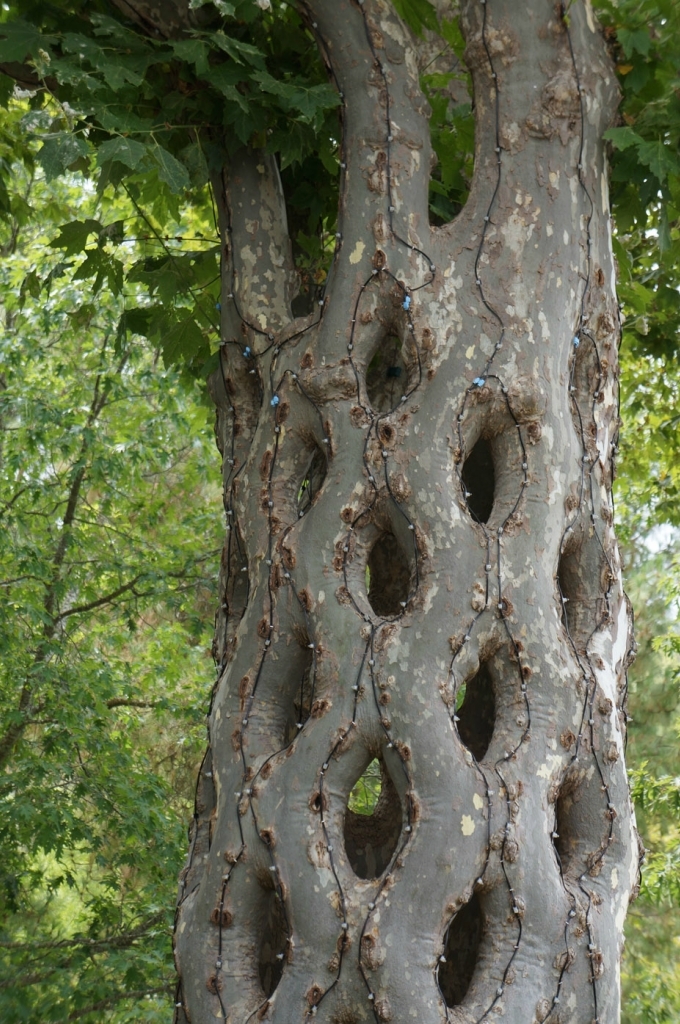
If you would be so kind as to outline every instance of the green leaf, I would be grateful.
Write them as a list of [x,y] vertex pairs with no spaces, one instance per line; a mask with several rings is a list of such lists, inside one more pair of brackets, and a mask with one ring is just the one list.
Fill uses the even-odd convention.
[[439,26],[436,10],[429,0],[393,0],[394,6],[398,14],[417,35],[421,37],[423,28],[438,32]]
[[641,163],[647,166],[663,185],[670,173],[677,173],[680,169],[680,160],[677,152],[672,149],[670,145],[666,145],[661,138],[651,142],[641,141],[637,147],[638,155]]
[[48,182],[63,174],[65,170],[79,158],[88,155],[89,149],[84,139],[77,135],[65,132],[47,138],[36,156],[43,169]]
[[647,56],[650,50],[652,40],[648,29],[644,28],[635,30],[629,30],[625,28],[619,28],[617,35],[617,40],[621,45],[627,57],[631,57],[634,52]]
[[438,30],[442,36],[449,44],[457,57],[462,61],[465,49],[465,41],[461,31],[459,21],[456,17],[452,19],[443,19]]
[[123,346],[128,334],[136,334],[147,337],[149,330],[149,325],[153,316],[154,307],[143,307],[141,308],[132,308],[124,311],[118,322],[116,335],[118,351],[122,351]]
[[172,154],[157,144],[151,151],[159,167],[159,178],[167,184],[173,193],[179,193],[189,188],[191,183],[188,171]]
[[208,74],[202,76],[213,85],[229,100],[237,104],[243,112],[248,112],[249,106],[246,98],[236,87],[237,83],[241,82],[244,78],[245,73],[242,66],[227,63],[211,67]]
[[264,67],[264,57],[261,51],[255,46],[227,36],[222,30],[218,30],[211,35],[211,41],[215,43],[235,61],[238,63],[242,63],[241,57],[245,58],[246,61],[256,67]]
[[134,170],[148,152],[147,146],[128,138],[118,137],[102,143],[97,150],[97,158],[100,166],[107,162],[117,161]]
[[172,47],[175,53],[181,60],[194,65],[196,70],[197,74],[201,75],[209,70],[209,64],[208,57],[210,49],[207,43],[199,39],[191,39],[172,42]]
[[45,50],[56,40],[54,36],[43,36],[41,32],[29,23],[21,20],[0,24],[0,62],[22,62],[29,56],[35,57],[40,49]]
[[85,250],[89,236],[94,233],[98,238],[102,230],[102,224],[96,220],[89,219],[82,221],[73,221],[61,226],[59,235],[48,244],[53,248],[64,248],[66,257]]
[[198,356],[202,356],[205,360],[209,354],[208,348],[202,332],[193,316],[188,316],[183,319],[168,326],[162,331],[160,339],[162,347],[164,364],[169,367],[172,363],[191,362]]
[[35,271],[36,270],[31,270],[24,279],[21,286],[20,293],[22,300],[27,293],[36,299],[39,298],[41,290],[41,282]]
[[128,84],[135,86],[140,86],[144,81],[144,74],[124,64],[122,60],[115,63],[111,62],[102,63],[99,68],[102,72],[106,82],[114,92],[118,91]]
[[338,105],[339,99],[337,92],[328,83],[307,87],[297,85],[274,78],[265,71],[256,71],[252,77],[260,86],[262,90],[280,98],[285,109],[299,111],[305,119],[311,120],[319,110],[329,109]]
[[148,133],[154,126],[153,120],[140,117],[137,113],[119,105],[112,104],[98,110],[98,119],[103,128],[113,133]]
[[612,142],[617,149],[623,151],[632,146],[638,146],[643,140],[631,127],[626,126],[608,129],[603,134],[603,138]]
[[80,266],[74,275],[74,280],[86,280],[94,275],[95,279],[92,289],[94,294],[98,293],[105,279],[114,295],[120,294],[123,286],[124,274],[123,263],[98,248],[86,250],[86,258]]

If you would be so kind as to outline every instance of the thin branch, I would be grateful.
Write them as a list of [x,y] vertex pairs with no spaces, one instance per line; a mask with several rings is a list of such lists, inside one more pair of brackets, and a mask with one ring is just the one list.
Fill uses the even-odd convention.
[[[74,606],[57,615],[53,621],[57,624],[66,618],[75,614],[82,614],[111,603],[118,597],[127,592],[133,589],[137,582],[142,579],[144,574],[138,574],[137,576],[108,594],[87,603]],[[135,596],[149,596],[147,594]]]
[[109,1007],[123,1000],[130,999],[140,999],[165,992],[170,993],[173,989],[173,983],[169,982],[162,986],[130,992],[120,992],[96,1003],[72,1012],[67,1019],[69,1021],[77,1020],[89,1014]]
[[25,486],[18,491],[11,499],[3,504],[3,508],[0,512],[0,516],[4,515],[12,506],[17,499],[24,493],[28,490],[28,486]]
[[110,710],[119,707],[130,707],[150,709],[156,708],[160,705],[161,701],[146,701],[128,698],[111,698],[105,703]]
[[85,947],[89,949],[105,949],[113,947],[124,947],[130,945],[134,940],[147,934],[150,928],[163,919],[165,912],[159,912],[131,931],[106,939],[92,939],[84,937],[65,940],[57,940],[37,943],[33,942],[27,943],[4,941],[0,941],[0,948],[33,951],[44,949],[61,949],[79,947]]

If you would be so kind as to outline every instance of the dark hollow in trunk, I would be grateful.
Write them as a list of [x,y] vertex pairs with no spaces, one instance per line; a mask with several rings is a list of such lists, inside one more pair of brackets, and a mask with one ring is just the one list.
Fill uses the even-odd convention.
[[464,695],[460,690],[458,696],[462,701],[457,709],[459,737],[478,762],[482,760],[488,749],[493,735],[496,716],[496,708],[493,681],[487,665],[482,665],[477,672],[464,687]]
[[393,533],[383,533],[372,547],[367,561],[368,577],[368,600],[376,615],[387,617],[398,615],[402,610],[402,603],[408,599],[411,574],[409,564],[402,547]]
[[401,397],[408,385],[408,372],[402,353],[402,341],[397,335],[386,335],[376,349],[367,367],[366,374],[366,389],[371,408],[378,413],[388,413],[399,404]]
[[269,893],[263,908],[262,923],[262,936],[259,952],[258,971],[260,983],[265,997],[270,997],[277,987],[283,974],[287,935],[284,916],[281,910],[281,904],[273,888]]
[[466,499],[469,510],[474,520],[479,523],[488,523],[493,508],[495,492],[495,476],[493,455],[490,443],[485,438],[479,438],[464,463],[461,474],[466,491]]
[[344,821],[344,842],[348,860],[353,872],[361,879],[376,878],[384,874],[391,861],[397,846],[402,826],[402,808],[399,796],[383,763],[380,763],[381,783],[380,793],[371,814],[356,813],[347,806]]
[[463,1003],[471,982],[477,961],[479,945],[482,937],[483,927],[482,911],[479,898],[475,893],[470,900],[458,911],[449,925],[447,931],[443,954],[444,960],[440,960],[437,973],[439,987],[448,1007],[454,1007]]

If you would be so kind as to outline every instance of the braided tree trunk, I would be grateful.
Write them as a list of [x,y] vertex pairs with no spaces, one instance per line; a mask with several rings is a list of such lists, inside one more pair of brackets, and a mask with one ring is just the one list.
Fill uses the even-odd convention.
[[[552,0],[463,0],[462,19],[474,84],[477,142],[474,185],[466,208],[450,226],[432,229],[428,221],[429,140],[426,104],[418,85],[418,49],[386,0],[315,0],[307,17],[342,98],[343,140],[340,227],[332,270],[321,306],[305,321],[291,316],[293,278],[283,201],[274,160],[245,153],[216,184],[224,239],[222,375],[213,384],[224,469],[227,528],[217,640],[220,668],[209,720],[210,746],[201,772],[189,858],[182,876],[175,939],[179,976],[176,1021],[293,1022],[309,1017],[336,1024],[507,1020],[515,1024],[617,1021],[623,920],[636,877],[638,854],[623,760],[629,618],[612,524],[612,479],[617,430],[617,313],[603,135],[618,101],[614,76],[588,4],[574,3],[566,16]],[[373,758],[380,762],[383,789],[373,815],[357,815],[346,807],[351,789]]]

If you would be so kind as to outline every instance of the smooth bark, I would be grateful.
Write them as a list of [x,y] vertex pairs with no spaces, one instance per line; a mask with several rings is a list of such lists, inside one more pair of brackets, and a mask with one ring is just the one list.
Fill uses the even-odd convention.
[[[428,222],[427,188],[431,166],[427,107],[419,86],[418,44],[384,0],[317,0],[304,9],[343,101],[340,230],[324,300],[306,320],[291,317],[294,277],[276,161],[245,152],[215,183],[224,246],[221,374],[211,383],[224,470],[227,521],[216,644],[220,668],[209,718],[209,749],[201,771],[188,861],[180,882],[175,945],[179,976],[176,1021],[365,1021],[475,1021],[612,1023],[619,1019],[619,964],[624,916],[636,882],[638,852],[624,765],[626,669],[630,658],[630,625],[613,526],[611,487],[618,426],[618,322],[603,134],[616,112],[616,80],[589,5],[573,3],[567,15],[550,0],[463,2],[461,14],[474,90],[477,144],[470,200],[453,224],[434,229]],[[371,819],[347,811],[348,793],[375,757],[383,774],[382,796]]]

